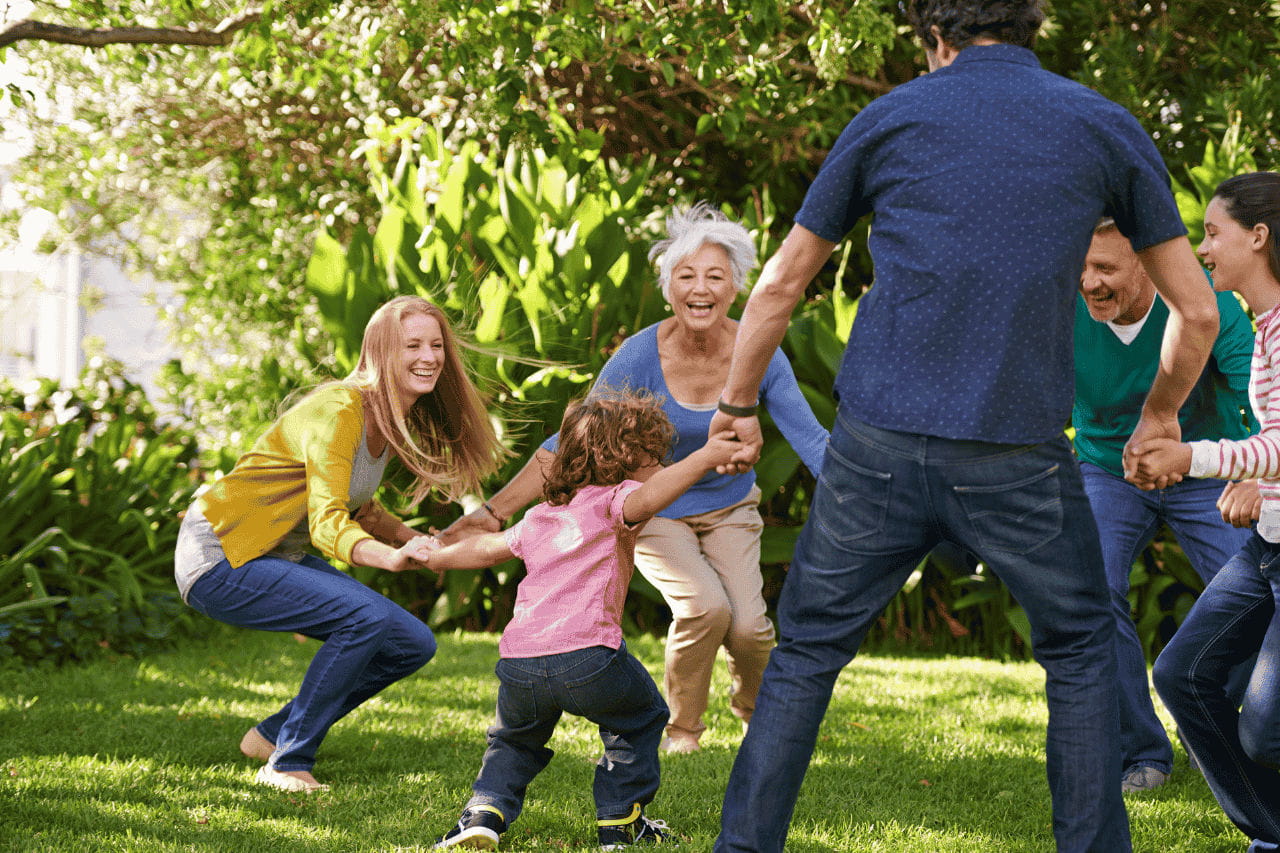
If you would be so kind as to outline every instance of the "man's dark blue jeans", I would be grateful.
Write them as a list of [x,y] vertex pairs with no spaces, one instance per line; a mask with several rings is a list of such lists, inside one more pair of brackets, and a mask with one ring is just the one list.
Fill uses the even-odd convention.
[[629,813],[635,803],[647,805],[657,793],[660,777],[658,748],[668,717],[668,708],[647,670],[628,652],[624,643],[618,650],[597,646],[558,654],[528,658],[500,658],[495,671],[500,679],[496,722],[488,731],[488,746],[467,807],[489,805],[499,809],[509,827],[520,815],[528,783],[548,764],[554,752],[546,747],[563,712],[579,715],[597,724],[605,750],[596,767],[593,789],[598,819]]
[[1128,823],[1120,791],[1120,759],[1112,617],[1096,528],[1067,439],[1022,446],[944,439],[884,430],[854,421],[841,411],[834,428],[809,515],[799,541],[779,606],[780,643],[770,658],[751,725],[732,769],[716,851],[782,851],[794,806],[837,676],[857,651],[867,631],[922,558],[939,542],[947,539],[971,550],[1002,579],[1029,617],[1034,657],[1045,669],[1048,707],[1047,767],[1057,845],[1060,851],[1114,851],[1130,849]]

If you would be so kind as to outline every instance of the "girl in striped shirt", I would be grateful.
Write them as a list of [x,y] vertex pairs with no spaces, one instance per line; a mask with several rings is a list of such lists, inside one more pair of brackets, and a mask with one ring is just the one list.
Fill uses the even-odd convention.
[[[1280,241],[1280,173],[1258,172],[1234,177],[1220,184],[1205,212],[1205,239],[1197,251],[1213,274],[1216,288],[1236,291],[1255,313],[1257,330],[1251,368],[1250,399],[1262,430],[1248,439],[1180,443],[1169,439],[1152,439],[1135,448],[1136,468],[1130,478],[1142,485],[1165,475],[1189,474],[1194,477],[1259,478],[1261,498],[1254,535],[1209,584],[1155,664],[1152,680],[1213,793],[1230,819],[1253,840],[1249,851],[1280,850],[1280,598]],[[1240,709],[1227,699],[1225,686],[1229,669],[1257,653],[1258,659]]]

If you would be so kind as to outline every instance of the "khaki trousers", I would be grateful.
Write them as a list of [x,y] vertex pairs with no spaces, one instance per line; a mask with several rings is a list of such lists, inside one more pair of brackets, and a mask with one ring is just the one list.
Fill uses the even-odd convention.
[[635,548],[635,567],[660,591],[673,614],[666,645],[664,687],[670,711],[667,736],[697,740],[706,728],[702,721],[719,647],[724,646],[731,678],[731,711],[745,723],[750,721],[761,678],[775,639],[774,627],[766,614],[759,560],[762,522],[758,509],[761,492],[755,487],[743,501],[722,509],[676,519],[653,517],[642,530]]

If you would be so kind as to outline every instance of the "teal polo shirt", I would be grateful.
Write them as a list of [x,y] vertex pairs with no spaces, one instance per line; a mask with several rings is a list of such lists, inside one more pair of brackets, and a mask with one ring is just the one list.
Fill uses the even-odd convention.
[[[1125,345],[1107,324],[1091,319],[1082,297],[1077,295],[1074,327],[1075,397],[1072,415],[1077,457],[1122,477],[1122,450],[1139,421],[1142,407],[1154,380],[1169,309],[1157,295],[1145,324],[1132,342]],[[1252,325],[1233,293],[1217,293],[1220,329],[1205,369],[1178,413],[1184,441],[1216,438],[1240,439],[1258,430],[1247,395],[1254,338]]]

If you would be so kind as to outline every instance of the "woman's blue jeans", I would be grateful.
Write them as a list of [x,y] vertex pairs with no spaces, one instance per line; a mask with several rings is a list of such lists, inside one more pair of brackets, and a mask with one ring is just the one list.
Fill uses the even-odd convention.
[[[1049,718],[1046,754],[1058,851],[1113,851],[1130,849],[1129,830],[1120,789],[1121,776],[1112,617],[1096,527],[1067,438],[1019,447],[887,431],[857,422],[841,411],[834,427],[814,497],[779,603],[780,642],[770,657],[751,725],[735,761],[726,793],[717,851],[782,851],[795,802],[838,674],[857,651],[867,631],[927,552],[946,539],[975,552],[1004,582],[1030,619],[1034,658],[1045,668]],[[853,803],[831,803],[829,808],[845,812]]]
[[[1152,669],[1154,684],[1221,807],[1232,821],[1254,840],[1253,850],[1280,850],[1280,615],[1280,546],[1265,541],[1255,533],[1242,550],[1225,565],[1208,585]],[[1240,708],[1228,696],[1226,685],[1231,669],[1256,652],[1257,660]]]
[[647,670],[628,652],[624,643],[618,650],[597,646],[541,657],[500,659],[495,669],[500,681],[495,724],[487,731],[488,744],[468,807],[484,804],[499,809],[509,827],[521,813],[527,786],[552,758],[553,752],[546,745],[564,711],[597,723],[605,751],[596,766],[593,791],[598,819],[629,813],[634,805],[651,803],[659,787],[660,773],[658,747],[669,715],[668,708]]
[[[1162,524],[1168,524],[1195,571],[1206,584],[1249,539],[1249,529],[1233,527],[1223,520],[1216,504],[1225,485],[1225,481],[1189,478],[1163,489],[1144,491],[1096,465],[1080,462],[1084,484],[1098,527],[1117,631],[1115,644],[1120,705],[1121,744],[1124,769],[1146,765],[1170,774],[1172,767],[1173,748],[1151,700],[1146,659],[1132,616],[1128,597],[1130,572],[1137,557],[1151,541]],[[1236,699],[1242,696],[1250,674],[1249,660],[1236,669],[1229,690]]]
[[316,751],[333,723],[390,684],[418,670],[435,654],[436,640],[427,626],[406,610],[317,557],[306,554],[299,563],[264,555],[234,570],[225,559],[195,582],[188,594],[188,604],[215,619],[239,627],[298,633],[324,641],[309,666],[296,696],[257,726],[259,734],[277,746],[270,763],[279,771],[311,770]]

